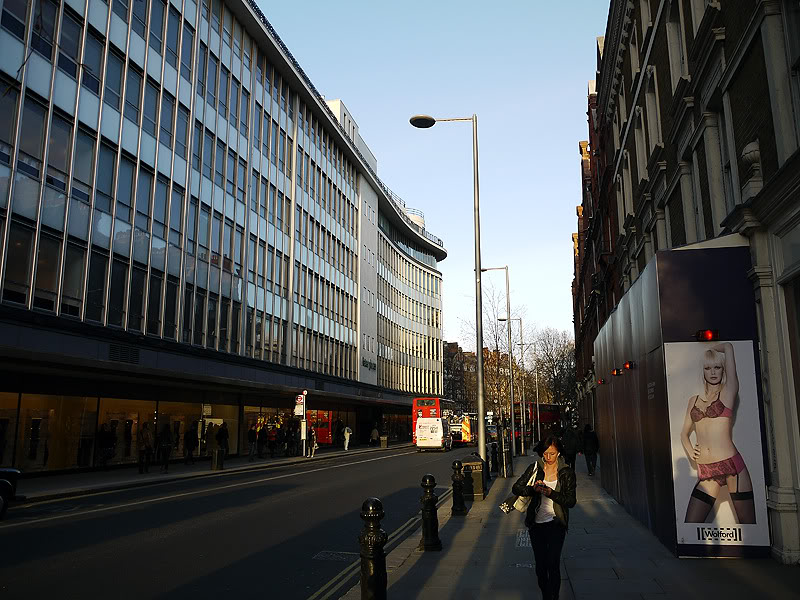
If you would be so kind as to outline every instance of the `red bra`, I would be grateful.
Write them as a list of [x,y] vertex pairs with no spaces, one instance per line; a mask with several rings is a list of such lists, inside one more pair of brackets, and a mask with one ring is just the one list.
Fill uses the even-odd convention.
[[697,422],[705,418],[716,418],[720,417],[733,418],[733,411],[722,403],[718,397],[709,405],[705,412],[701,410],[696,406],[697,398],[695,395],[695,402],[690,412],[690,414],[692,421]]

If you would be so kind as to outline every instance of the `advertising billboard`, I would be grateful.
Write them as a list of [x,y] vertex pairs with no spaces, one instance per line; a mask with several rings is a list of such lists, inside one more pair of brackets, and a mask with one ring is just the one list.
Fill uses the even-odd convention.
[[752,340],[735,341],[673,342],[664,344],[678,550],[681,555],[737,555],[733,547],[761,547],[770,545],[763,457],[764,449],[760,422],[754,349]]

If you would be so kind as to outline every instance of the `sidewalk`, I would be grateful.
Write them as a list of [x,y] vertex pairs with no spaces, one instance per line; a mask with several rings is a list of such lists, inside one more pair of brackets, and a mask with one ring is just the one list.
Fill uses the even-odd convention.
[[17,494],[25,499],[16,501],[17,505],[30,502],[36,502],[93,493],[120,490],[220,474],[252,471],[298,463],[311,462],[344,456],[352,456],[413,446],[410,442],[390,445],[388,449],[377,447],[358,447],[348,450],[328,448],[318,450],[314,458],[290,457],[256,459],[251,463],[246,456],[226,458],[223,471],[211,470],[211,461],[207,458],[195,460],[194,465],[185,465],[182,461],[169,464],[169,473],[161,473],[159,464],[150,464],[149,473],[139,474],[136,465],[83,472],[39,476],[21,479],[18,484]]
[[[773,560],[711,559],[677,559],[644,527],[611,498],[599,485],[599,474],[588,478],[583,458],[578,456],[578,504],[570,512],[570,527],[562,556],[561,600],[605,599],[622,600],[684,600],[693,599],[748,600],[800,598],[800,567],[781,565]],[[505,516],[497,506],[508,496],[516,478],[495,479],[486,501],[468,504],[469,514],[465,517],[450,517],[451,501],[439,508],[440,535],[444,551],[424,553],[416,550],[422,534],[418,531],[387,555],[388,597],[397,600],[471,600],[476,599],[509,600],[540,598],[528,533],[524,526],[524,515],[515,511]],[[519,476],[532,458],[518,457],[514,473]],[[360,600],[360,587],[356,586],[343,598],[350,600]]]

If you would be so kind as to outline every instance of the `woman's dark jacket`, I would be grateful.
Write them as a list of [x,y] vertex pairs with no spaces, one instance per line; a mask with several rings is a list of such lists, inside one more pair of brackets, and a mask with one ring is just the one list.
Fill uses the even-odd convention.
[[[555,517],[564,527],[568,529],[569,511],[576,503],[576,474],[566,463],[563,458],[559,456],[558,461],[557,483],[555,489],[551,491],[550,498],[553,502]],[[526,485],[533,473],[534,466],[538,464],[537,479],[544,479],[544,465],[542,460],[538,460],[530,464],[513,486],[512,493],[518,496],[531,496],[532,498],[527,510],[525,522],[526,527],[532,527],[541,502],[541,494],[535,491],[533,486]]]

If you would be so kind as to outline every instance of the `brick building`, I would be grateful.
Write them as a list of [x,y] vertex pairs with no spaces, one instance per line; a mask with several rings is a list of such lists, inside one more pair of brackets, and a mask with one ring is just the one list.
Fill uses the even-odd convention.
[[768,460],[768,497],[773,555],[787,563],[800,560],[800,474],[795,466],[800,463],[800,292],[800,4],[797,0],[612,0],[604,38],[598,38],[596,83],[590,82],[588,97],[589,141],[580,143],[582,196],[578,212],[578,233],[574,235],[575,273],[573,288],[577,372],[583,417],[591,418],[597,380],[608,375],[593,372],[594,341],[614,307],[657,252],[685,246],[750,245],[753,266],[749,274],[755,290]]

